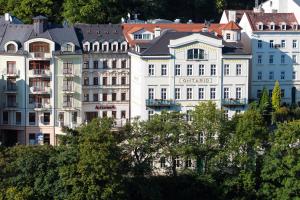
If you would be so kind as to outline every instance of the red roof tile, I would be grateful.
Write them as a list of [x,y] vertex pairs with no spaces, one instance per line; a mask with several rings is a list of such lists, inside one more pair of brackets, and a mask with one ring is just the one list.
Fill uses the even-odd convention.
[[232,21],[228,23],[221,29],[226,30],[242,30],[242,28],[236,23]]

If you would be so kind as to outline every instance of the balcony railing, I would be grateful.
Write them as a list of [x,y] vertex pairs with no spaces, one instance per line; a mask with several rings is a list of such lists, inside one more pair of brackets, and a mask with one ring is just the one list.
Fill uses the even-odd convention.
[[17,92],[17,88],[18,89],[16,85],[6,85],[8,86],[4,87],[5,92]]
[[34,109],[51,109],[51,105],[46,103],[34,103]]
[[18,69],[18,72],[15,68],[14,70],[8,70],[7,73],[7,77],[19,77],[20,76],[20,72]]
[[175,101],[174,100],[170,100],[154,99],[147,99],[146,102],[146,106],[149,107],[170,107],[175,106],[177,105]]
[[30,70],[30,75],[35,76],[51,76],[51,71],[50,70],[42,69],[34,69]]
[[71,93],[74,92],[73,87],[70,85],[66,86],[63,86],[63,92],[67,93]]
[[63,75],[66,76],[73,76],[74,75],[73,70],[74,69],[70,67],[68,68],[64,68],[63,71]]
[[63,105],[64,108],[72,108],[72,102],[64,102]]
[[34,86],[30,88],[30,91],[33,93],[51,93],[51,88],[49,87],[38,87]]
[[247,99],[223,99],[222,101],[222,105],[226,107],[226,106],[230,107],[237,106],[245,106],[247,103]]
[[16,102],[6,102],[5,104],[4,102],[4,107],[7,108],[17,108],[18,107],[18,103]]

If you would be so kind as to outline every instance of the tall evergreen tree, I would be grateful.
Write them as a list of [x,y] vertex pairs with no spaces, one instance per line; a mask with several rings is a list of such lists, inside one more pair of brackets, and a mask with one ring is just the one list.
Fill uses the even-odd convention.
[[278,81],[276,81],[275,84],[272,94],[272,106],[275,111],[278,111],[280,109],[281,103],[281,90],[280,85]]

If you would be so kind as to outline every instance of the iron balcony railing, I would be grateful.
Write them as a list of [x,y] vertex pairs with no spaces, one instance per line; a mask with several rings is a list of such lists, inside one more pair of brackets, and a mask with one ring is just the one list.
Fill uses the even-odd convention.
[[223,99],[222,101],[222,105],[225,106],[245,106],[247,103],[247,99]]
[[146,102],[146,106],[149,107],[170,107],[175,106],[177,105],[175,101],[174,100],[170,100],[156,99],[147,99]]

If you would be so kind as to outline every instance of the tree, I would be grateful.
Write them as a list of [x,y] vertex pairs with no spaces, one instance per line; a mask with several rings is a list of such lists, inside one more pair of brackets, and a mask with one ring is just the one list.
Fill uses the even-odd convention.
[[272,143],[272,146],[270,151],[265,158],[263,164],[262,175],[261,175],[263,183],[260,191],[263,199],[298,199],[300,195],[300,152],[299,148],[300,128],[300,121],[295,121],[279,125],[278,129],[275,133],[275,137]]
[[281,89],[278,81],[276,81],[275,84],[272,94],[272,106],[275,111],[278,111],[280,109],[281,103]]

